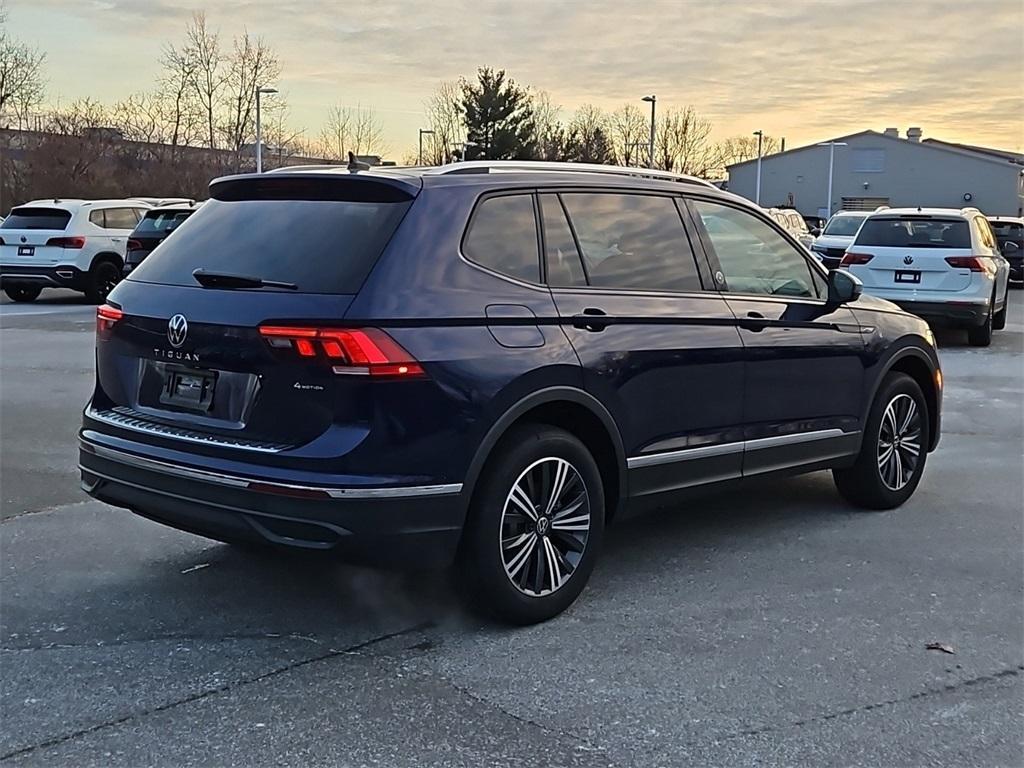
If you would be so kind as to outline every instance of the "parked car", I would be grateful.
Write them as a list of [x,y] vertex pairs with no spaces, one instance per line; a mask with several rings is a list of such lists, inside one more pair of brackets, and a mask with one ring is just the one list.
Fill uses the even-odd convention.
[[44,288],[68,288],[83,292],[94,302],[102,302],[121,277],[128,237],[150,205],[138,200],[71,200],[52,199],[33,201],[12,209],[0,228],[0,286],[12,301],[33,302]]
[[826,220],[816,215],[801,215],[804,221],[806,226],[813,236],[818,236],[824,228],[826,223]]
[[819,258],[825,267],[830,269],[838,267],[848,247],[853,241],[861,224],[867,216],[867,212],[851,211],[839,211],[830,218],[823,231],[811,244],[811,249]]
[[1009,263],[1011,280],[1017,282],[1024,281],[1024,218],[995,216],[997,217],[987,217],[1001,251]]
[[794,236],[805,247],[809,249],[814,239],[810,233],[802,216],[796,211],[792,209],[774,208],[768,209],[769,215]]
[[202,205],[193,201],[185,201],[178,203],[165,204],[148,210],[129,237],[127,244],[127,252],[123,271],[126,276],[135,268],[167,237]]
[[555,616],[578,598],[597,560],[606,525],[626,508],[669,503],[693,487],[759,476],[831,468],[840,493],[856,506],[893,509],[911,497],[939,437],[942,375],[928,324],[884,301],[861,295],[860,281],[844,270],[825,271],[785,228],[752,203],[691,178],[652,170],[642,177],[581,170],[572,164],[468,162],[431,169],[318,170],[228,177],[212,182],[211,199],[114,290],[97,312],[97,377],[80,434],[81,484],[94,497],[164,524],[227,542],[255,542],[404,567],[456,564],[475,604],[510,622],[531,623]]
[[933,323],[967,328],[971,345],[988,347],[993,332],[1005,326],[1007,312],[1009,264],[1002,255],[990,225],[978,209],[906,208],[885,210],[866,217],[842,261],[842,265],[862,280],[865,292],[887,299]]

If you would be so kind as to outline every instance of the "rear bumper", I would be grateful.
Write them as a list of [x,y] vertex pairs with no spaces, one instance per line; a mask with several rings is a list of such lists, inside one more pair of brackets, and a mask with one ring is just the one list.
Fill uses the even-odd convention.
[[942,302],[920,301],[907,301],[890,298],[888,300],[896,304],[902,309],[936,325],[964,326],[979,326],[985,322],[989,311],[989,304],[988,300],[978,301],[956,301]]
[[19,286],[65,288],[77,290],[82,290],[85,282],[86,274],[76,266],[64,265],[41,267],[14,265],[1,265],[0,270],[0,287],[7,286]]
[[80,440],[79,459],[83,489],[94,498],[172,527],[222,541],[267,544],[294,550],[331,552],[348,561],[377,566],[414,568],[447,566],[454,560],[465,516],[461,484],[422,486],[364,487],[314,486],[264,480],[256,475],[227,474],[158,459],[138,452],[103,445],[83,435]]

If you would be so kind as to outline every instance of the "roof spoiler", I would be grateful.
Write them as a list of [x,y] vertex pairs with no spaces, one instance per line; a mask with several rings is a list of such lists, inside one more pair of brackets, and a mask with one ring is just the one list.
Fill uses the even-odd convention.
[[391,177],[366,174],[313,174],[299,173],[250,174],[222,177],[210,183],[210,198],[223,201],[264,200],[302,200],[388,203],[410,201],[420,193],[422,182],[417,177]]

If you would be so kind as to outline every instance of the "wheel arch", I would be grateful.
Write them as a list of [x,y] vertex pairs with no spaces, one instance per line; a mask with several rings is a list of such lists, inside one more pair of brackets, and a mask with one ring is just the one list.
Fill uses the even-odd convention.
[[611,521],[627,495],[627,481],[625,452],[618,429],[610,413],[595,397],[580,389],[569,386],[552,386],[533,393],[515,403],[489,429],[477,450],[467,472],[464,484],[464,498],[471,499],[482,471],[501,439],[516,425],[530,422],[543,423],[562,428],[579,438],[593,455],[601,473],[606,499],[606,520]]
[[124,258],[115,252],[111,251],[100,251],[91,259],[89,270],[91,272],[99,262],[110,262],[114,264],[120,269],[124,267]]
[[880,374],[874,383],[870,397],[867,402],[867,410],[861,423],[866,423],[867,415],[874,402],[878,390],[886,375],[893,372],[903,373],[911,377],[921,389],[928,408],[929,430],[929,452],[935,449],[939,440],[940,426],[941,393],[936,377],[938,368],[925,351],[913,346],[909,346],[901,349],[892,355],[886,362]]

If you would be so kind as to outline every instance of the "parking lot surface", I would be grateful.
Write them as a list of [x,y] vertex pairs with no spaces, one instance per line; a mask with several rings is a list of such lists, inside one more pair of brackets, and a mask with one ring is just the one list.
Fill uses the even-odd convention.
[[[613,528],[588,590],[563,617],[525,630],[498,627],[462,612],[446,574],[398,574],[249,553],[171,530],[88,499],[78,488],[76,430],[92,381],[94,308],[56,291],[32,305],[0,305],[0,414],[2,693],[0,761],[14,765],[518,765],[1021,765],[1024,711],[1024,292],[1014,290],[1008,326],[988,349],[973,349],[958,332],[939,335],[946,383],[943,438],[913,499],[889,514],[856,512],[840,500],[827,473],[762,482],[621,522]],[[928,643],[945,643],[953,653],[926,649]]]

